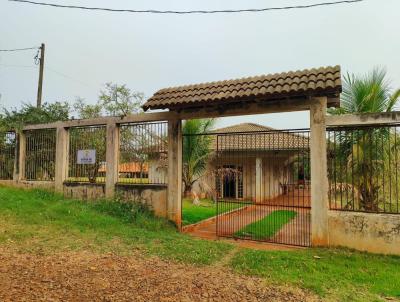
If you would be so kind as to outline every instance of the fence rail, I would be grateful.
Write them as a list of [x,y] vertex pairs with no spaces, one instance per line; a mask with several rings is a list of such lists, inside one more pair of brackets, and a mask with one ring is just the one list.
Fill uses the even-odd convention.
[[330,210],[337,210],[400,214],[400,166],[399,162],[400,152],[400,124],[387,124],[385,125],[370,125],[339,127],[327,128],[328,144],[328,170]]

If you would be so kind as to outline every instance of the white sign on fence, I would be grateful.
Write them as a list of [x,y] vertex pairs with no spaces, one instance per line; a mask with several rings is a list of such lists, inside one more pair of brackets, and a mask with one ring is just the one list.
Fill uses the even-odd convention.
[[96,162],[96,150],[78,150],[77,153],[77,164],[95,164]]

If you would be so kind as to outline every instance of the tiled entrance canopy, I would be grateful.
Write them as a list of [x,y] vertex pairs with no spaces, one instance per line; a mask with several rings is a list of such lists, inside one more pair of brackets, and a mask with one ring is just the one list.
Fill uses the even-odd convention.
[[288,72],[244,78],[191,85],[161,89],[154,94],[143,106],[144,110],[151,109],[164,109],[177,110],[185,108],[192,108],[219,105],[217,106],[240,102],[269,101],[276,101],[290,99],[302,99],[312,97],[324,96],[328,97],[328,107],[339,106],[339,95],[342,89],[341,80],[340,66],[333,67],[325,67]]

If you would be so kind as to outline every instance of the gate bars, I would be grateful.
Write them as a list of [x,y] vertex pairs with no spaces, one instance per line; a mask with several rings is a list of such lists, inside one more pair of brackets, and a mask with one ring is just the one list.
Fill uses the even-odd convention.
[[303,246],[309,246],[311,233],[310,208],[310,172],[309,143],[310,133],[308,129],[298,130],[275,130],[259,132],[225,133],[217,135],[216,176],[217,200],[217,235],[221,236]]

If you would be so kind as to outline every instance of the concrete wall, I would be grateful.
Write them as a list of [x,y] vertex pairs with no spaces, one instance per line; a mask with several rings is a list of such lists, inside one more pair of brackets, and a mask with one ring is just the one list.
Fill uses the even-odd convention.
[[127,202],[140,202],[148,205],[151,210],[153,210],[155,215],[161,217],[167,217],[167,185],[131,185],[117,184],[116,189],[116,195],[123,200]]
[[[116,184],[116,197],[120,200],[128,202],[142,202],[149,206],[150,209],[154,211],[155,215],[161,217],[166,217],[167,213],[167,185],[148,185]],[[64,183],[64,197],[85,200],[92,200],[101,199],[106,197],[105,190],[105,184],[77,183]]]
[[20,188],[30,189],[37,188],[53,191],[54,191],[55,185],[54,181],[27,181],[19,180],[21,181],[5,180],[0,180],[0,184],[3,185],[15,187]]
[[66,182],[68,183],[64,183],[63,189],[63,193],[65,197],[69,198],[87,200],[94,200],[104,198],[106,197],[105,192],[105,184],[91,183],[70,183]]
[[352,248],[363,251],[387,254],[395,254],[400,255],[400,215],[386,214],[363,213],[339,211],[328,211],[328,218],[329,246],[339,246]]

